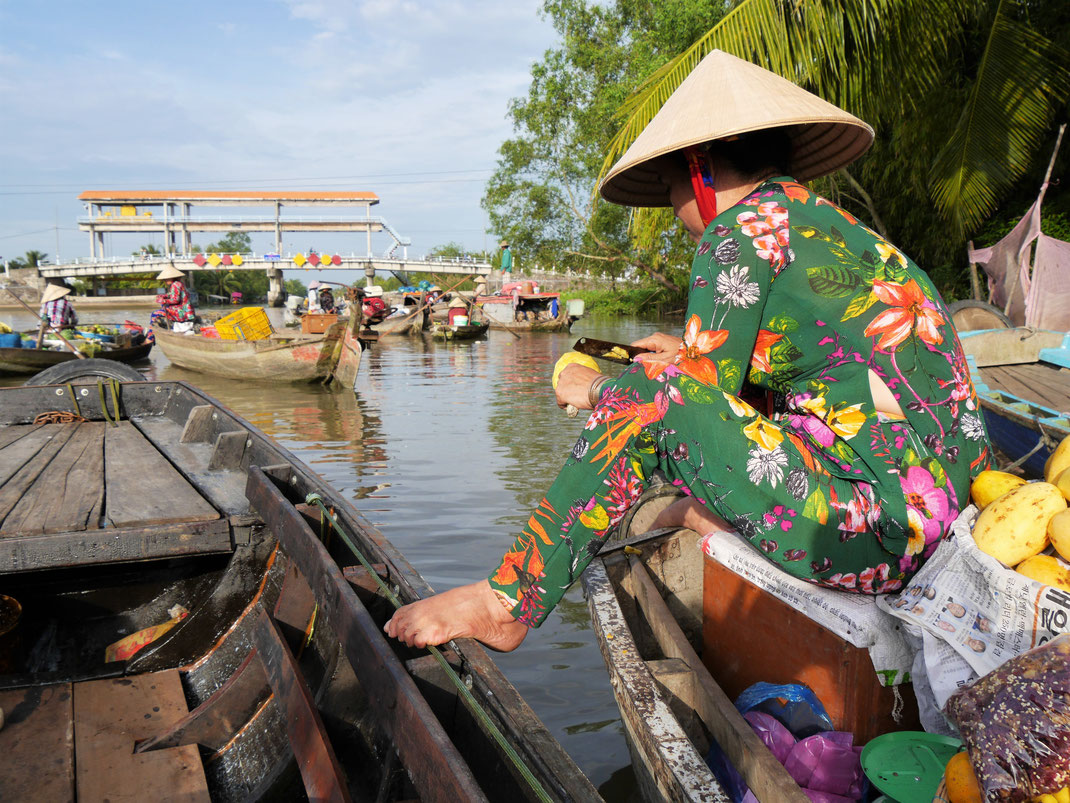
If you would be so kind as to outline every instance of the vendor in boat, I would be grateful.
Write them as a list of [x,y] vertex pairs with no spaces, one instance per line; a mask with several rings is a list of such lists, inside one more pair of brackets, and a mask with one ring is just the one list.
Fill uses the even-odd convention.
[[52,329],[57,330],[77,325],[77,316],[74,308],[68,297],[72,290],[64,284],[49,283],[42,295],[39,313],[42,319],[47,319]]
[[318,294],[318,305],[321,312],[325,314],[333,314],[337,311],[333,292],[330,287],[321,283]]
[[317,280],[312,280],[308,286],[307,299],[307,313],[317,313],[321,312],[319,304],[319,290],[322,284]]
[[150,315],[150,325],[157,326],[162,323],[170,326],[177,323],[193,323],[195,319],[195,312],[188,292],[182,280],[184,276],[183,272],[173,265],[168,265],[156,276],[156,280],[169,282],[165,292],[155,297],[156,303],[162,305]]
[[[560,372],[557,402],[594,410],[561,473],[488,579],[400,608],[385,632],[417,647],[467,635],[498,649],[513,649],[554,607],[658,470],[688,496],[662,513],[654,526],[686,526],[701,533],[738,532],[787,573],[825,587],[870,595],[899,590],[933,552],[968,499],[970,480],[989,465],[989,444],[964,356],[946,308],[926,274],[899,250],[851,215],[799,182],[831,173],[861,156],[874,138],[869,125],[764,69],[715,50],[698,65],[605,178],[599,190],[608,201],[635,206],[671,206],[696,245],[684,336],[658,333],[635,342],[649,351],[616,379],[574,363]],[[776,401],[771,409],[741,399],[744,379]]]

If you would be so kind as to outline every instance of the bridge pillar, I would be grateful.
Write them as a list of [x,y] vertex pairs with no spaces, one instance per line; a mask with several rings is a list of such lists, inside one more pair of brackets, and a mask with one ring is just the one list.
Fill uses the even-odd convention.
[[274,268],[268,268],[267,275],[269,280],[268,301],[269,306],[278,307],[284,304],[286,295],[284,286],[282,269]]
[[364,268],[364,272],[366,277],[366,286],[372,286],[375,282],[375,277],[376,271],[374,266],[370,263]]

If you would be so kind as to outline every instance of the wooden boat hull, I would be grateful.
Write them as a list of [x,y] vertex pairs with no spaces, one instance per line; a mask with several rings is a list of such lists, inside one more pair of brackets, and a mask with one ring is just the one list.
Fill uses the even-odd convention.
[[1020,461],[1024,473],[1031,478],[1042,478],[1044,464],[1051,452],[1070,432],[1070,351],[1066,333],[1018,328],[999,330],[985,330],[961,333],[961,339],[984,415],[989,436],[994,446],[1010,461]]
[[510,330],[516,332],[568,332],[576,319],[566,315],[562,315],[550,321],[518,321],[514,323],[509,323],[490,319],[490,328],[500,330]]
[[[20,375],[33,374],[57,364],[78,358],[69,351],[55,351],[43,349],[0,348],[0,375]],[[99,353],[99,357],[129,364],[148,359],[152,346],[151,342],[136,346],[109,350]]]
[[635,505],[621,524],[621,539],[607,543],[582,576],[593,624],[622,719],[641,798],[645,801],[712,801],[726,803],[732,799],[704,761],[712,740],[718,742],[759,799],[803,803],[808,799],[748,725],[706,669],[696,650],[702,639],[703,559],[696,534],[686,530],[646,531],[658,512],[677,497],[670,485],[663,492],[647,491],[649,502]]
[[[342,497],[293,456],[203,393],[185,383],[122,383],[118,397],[79,396],[82,422],[33,425],[39,414],[71,410],[64,386],[0,389],[0,468],[0,495],[0,530],[20,524],[0,539],[0,567],[6,591],[24,603],[17,646],[0,655],[0,706],[11,715],[1,735],[0,799],[220,799],[535,800],[483,723],[467,710],[435,657],[386,639],[380,628],[393,609],[376,576],[406,602],[431,592],[405,558]],[[595,791],[477,644],[460,639],[442,653],[470,684],[475,700],[553,800],[596,800]],[[108,661],[103,648],[118,638],[169,619],[172,627],[131,655]],[[337,527],[308,502],[311,493],[334,513]],[[189,609],[183,619],[168,610],[178,603]],[[349,543],[367,559],[370,570],[357,562]],[[82,510],[80,531],[67,513]]]
[[371,327],[376,332],[383,336],[414,336],[427,329],[429,325],[429,317],[426,310],[411,316],[398,316],[387,318]]
[[340,356],[339,349],[346,323],[336,323],[325,333],[318,335],[284,334],[271,339],[255,341],[241,341],[176,334],[165,330],[155,331],[156,342],[173,365],[189,370],[228,378],[292,382],[307,382],[326,379],[332,374]]
[[489,327],[488,323],[479,323],[460,326],[437,322],[432,324],[431,335],[437,340],[449,341],[458,340],[472,340],[484,337]]

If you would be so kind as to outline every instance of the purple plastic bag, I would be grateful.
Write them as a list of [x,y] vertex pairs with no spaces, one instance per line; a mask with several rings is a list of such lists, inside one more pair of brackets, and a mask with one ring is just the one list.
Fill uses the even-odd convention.
[[853,747],[853,734],[838,732],[827,732],[808,737],[796,743],[784,763],[786,769],[799,785],[805,789],[839,795],[855,800],[861,798],[864,780],[860,759],[861,748]]
[[784,764],[796,742],[795,737],[774,717],[766,713],[755,711],[750,711],[744,715],[744,718],[780,763]]

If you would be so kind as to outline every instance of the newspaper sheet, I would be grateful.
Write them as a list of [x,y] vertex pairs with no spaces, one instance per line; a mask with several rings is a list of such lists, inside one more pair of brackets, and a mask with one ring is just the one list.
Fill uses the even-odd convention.
[[942,708],[951,693],[1001,665],[1007,660],[1062,633],[1070,632],[1070,593],[1038,583],[1006,567],[977,548],[971,533],[978,509],[970,505],[953,524],[950,533],[903,591],[877,599],[881,608],[924,632],[924,663],[937,705]]

